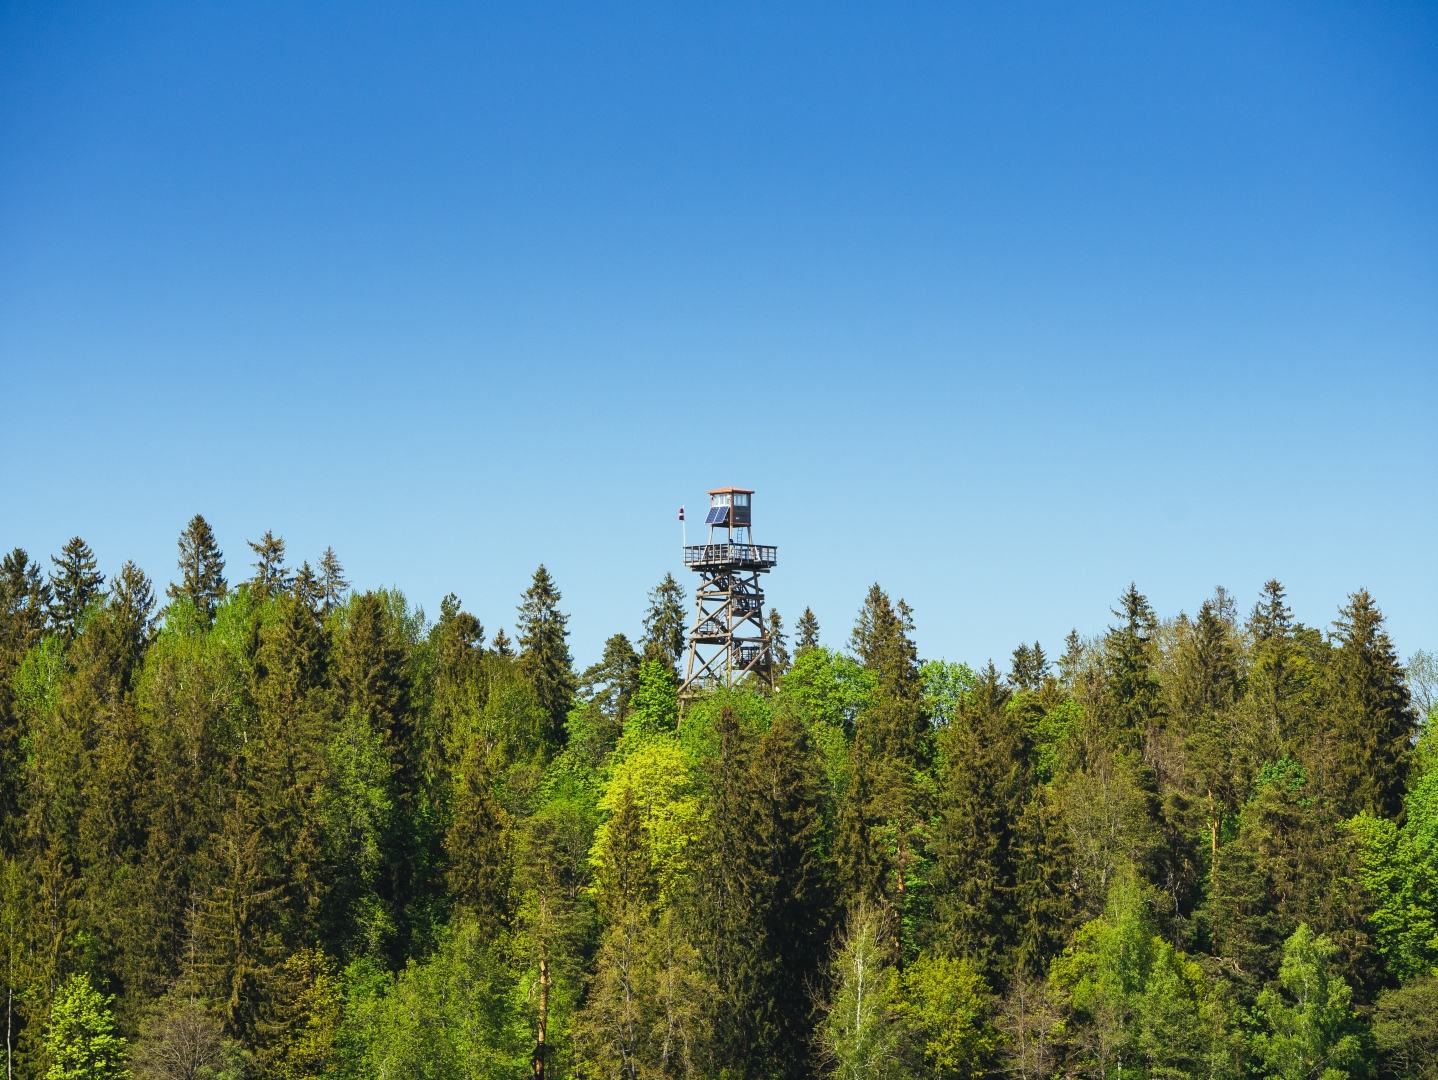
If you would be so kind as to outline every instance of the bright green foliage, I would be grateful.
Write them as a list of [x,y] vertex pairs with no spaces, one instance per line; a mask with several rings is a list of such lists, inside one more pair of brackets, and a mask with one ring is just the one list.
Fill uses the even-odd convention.
[[946,727],[952,722],[969,699],[969,695],[978,681],[978,677],[967,664],[938,661],[928,661],[921,666],[919,673],[923,689],[925,706],[936,728]]
[[671,667],[662,659],[650,659],[641,664],[637,685],[629,702],[630,710],[624,722],[624,738],[621,742],[621,750],[633,739],[674,732],[678,724],[678,682]]
[[1349,824],[1362,843],[1362,883],[1377,903],[1370,920],[1377,946],[1391,975],[1402,981],[1416,975],[1438,975],[1438,770],[1428,770],[1407,797],[1408,817],[1401,828],[1391,820],[1360,815]]
[[473,925],[462,921],[443,937],[438,951],[422,962],[411,962],[394,978],[363,962],[352,966],[344,975],[348,1013],[344,1035],[346,1057],[352,1062],[347,1075],[357,1078],[422,1078],[426,1080],[491,1080],[508,1077],[517,1080],[528,1072],[530,1041],[523,1022],[522,991],[511,972],[502,942],[488,942],[477,933]]
[[922,953],[900,972],[892,972],[896,982],[893,1009],[918,1072],[943,1080],[953,1077],[981,1077],[999,1042],[997,1034],[986,1022],[987,985],[969,961]]
[[822,723],[836,729],[851,731],[858,714],[870,704],[877,684],[877,677],[852,659],[833,651],[816,646],[799,652],[781,683],[782,696],[797,708],[806,722],[812,725]]
[[87,974],[75,974],[58,990],[51,1008],[50,1026],[45,1039],[45,1051],[51,1063],[45,1074],[45,1080],[116,1080],[127,1075],[124,1063],[126,1041],[114,1034],[114,1022],[110,1007],[113,998],[103,995],[93,988]]
[[1302,923],[1284,944],[1284,958],[1279,973],[1280,989],[1269,987],[1258,996],[1257,1010],[1265,1028],[1255,1039],[1255,1051],[1271,1074],[1284,1080],[1342,1080],[1363,1068],[1361,1030],[1351,1004],[1352,988],[1332,970],[1331,960],[1336,949],[1327,938],[1315,935]]
[[890,941],[893,929],[878,911],[863,904],[851,912],[845,931],[830,963],[829,979],[832,987],[820,1032],[822,1051],[834,1075],[842,1080],[885,1080],[903,1075],[904,1032],[891,1020],[897,992]]
[[[522,659],[448,595],[432,626],[394,590],[350,593],[334,555],[289,575],[276,537],[261,542],[257,580],[220,596],[221,562],[194,533],[188,566],[155,633],[151,584],[132,563],[48,633],[52,597],[28,557],[13,551],[0,566],[0,978],[16,1080],[43,1080],[52,1007],[75,970],[116,991],[112,1037],[134,1038],[136,1077],[340,1078],[515,1076],[809,1080],[819,1074],[953,1077],[1000,1070],[1023,1080],[1275,1076],[1358,1070],[1342,1039],[1372,1040],[1384,1076],[1431,1076],[1438,786],[1424,748],[1404,759],[1402,679],[1373,603],[1356,594],[1334,639],[1295,623],[1275,582],[1243,626],[1221,589],[1190,618],[1160,620],[1132,587],[1104,639],[1069,638],[1056,679],[1036,642],[1018,647],[1009,674],[918,658],[912,612],[876,587],[864,598],[849,656],[821,648],[812,612],[799,620],[796,657],[775,691],[749,686],[697,695],[678,717],[668,585],[657,589],[643,659],[623,634],[610,634],[601,661],[574,680],[557,588],[541,571],[521,607]],[[1328,1024],[1294,979],[1317,969],[1330,987],[1352,988]],[[1307,960],[1291,939],[1301,925],[1331,942]],[[155,1072],[181,1042],[192,1047],[189,1072]]]

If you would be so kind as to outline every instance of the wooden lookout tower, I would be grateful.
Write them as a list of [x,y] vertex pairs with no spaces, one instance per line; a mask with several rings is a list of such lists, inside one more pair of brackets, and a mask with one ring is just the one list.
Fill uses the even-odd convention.
[[764,596],[758,578],[776,565],[776,547],[753,544],[751,531],[753,490],[727,487],[708,491],[710,503],[705,523],[709,528],[708,543],[684,546],[684,564],[702,576],[696,592],[696,621],[690,633],[686,674],[680,693],[686,700],[701,690],[732,685],[751,674],[772,688],[774,680],[772,652],[763,611]]

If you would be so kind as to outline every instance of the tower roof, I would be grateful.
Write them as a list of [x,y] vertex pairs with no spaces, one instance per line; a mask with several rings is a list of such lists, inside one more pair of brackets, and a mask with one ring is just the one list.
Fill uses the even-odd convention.
[[720,494],[734,494],[738,493],[749,494],[754,494],[754,489],[746,489],[739,487],[725,487],[716,489],[709,489],[706,493],[711,495]]

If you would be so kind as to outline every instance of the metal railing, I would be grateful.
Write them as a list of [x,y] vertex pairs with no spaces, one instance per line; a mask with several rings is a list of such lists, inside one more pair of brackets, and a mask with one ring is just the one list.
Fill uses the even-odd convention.
[[777,564],[777,546],[728,543],[684,546],[684,565],[689,566],[732,565],[767,568]]

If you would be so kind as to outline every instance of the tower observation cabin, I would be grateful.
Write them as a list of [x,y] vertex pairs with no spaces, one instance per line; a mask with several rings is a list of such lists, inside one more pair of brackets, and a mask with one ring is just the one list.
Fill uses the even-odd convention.
[[709,490],[709,508],[704,522],[709,530],[707,543],[684,546],[684,564],[702,577],[696,592],[696,619],[688,638],[688,661],[680,696],[688,698],[702,690],[732,685],[749,675],[772,687],[774,680],[772,646],[764,619],[763,596],[759,577],[777,565],[777,547],[752,543],[753,490],[733,487]]

